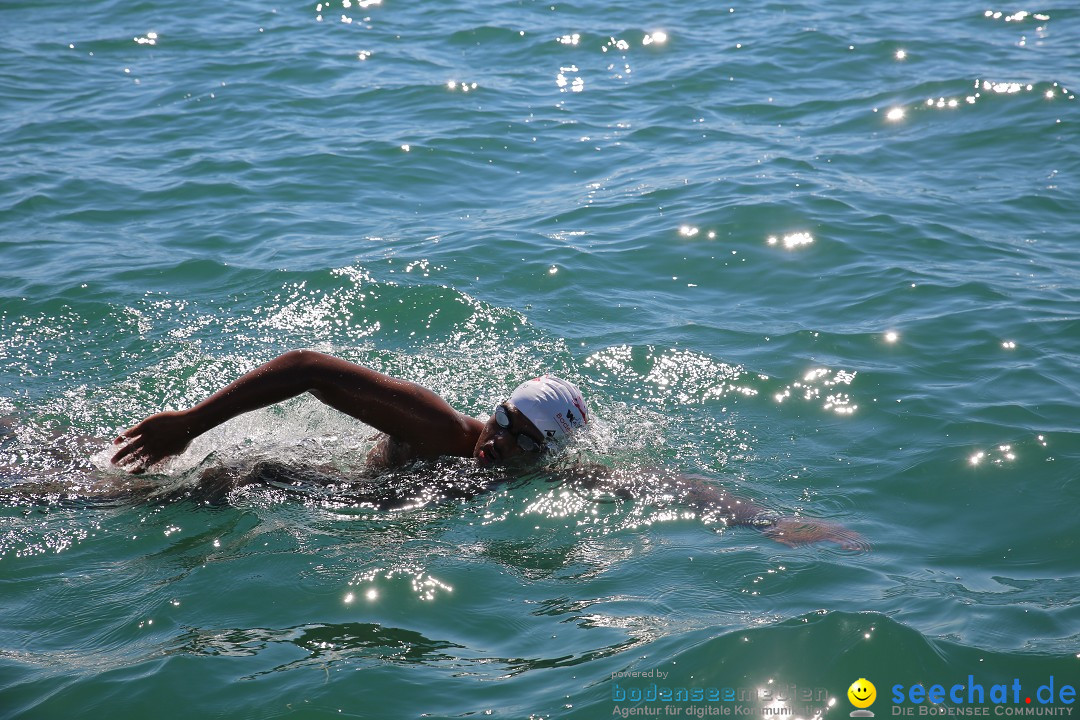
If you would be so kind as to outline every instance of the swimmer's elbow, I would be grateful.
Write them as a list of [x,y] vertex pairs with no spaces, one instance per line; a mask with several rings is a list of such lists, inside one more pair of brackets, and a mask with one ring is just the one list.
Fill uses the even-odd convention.
[[310,373],[317,369],[329,356],[314,350],[302,349],[295,349],[287,352],[279,356],[275,362],[280,368],[295,372]]
[[326,385],[325,379],[328,362],[332,357],[317,351],[305,349],[298,349],[286,352],[273,361],[276,368],[285,375],[289,383],[293,385],[297,393],[308,392],[318,399],[325,402],[324,389]]

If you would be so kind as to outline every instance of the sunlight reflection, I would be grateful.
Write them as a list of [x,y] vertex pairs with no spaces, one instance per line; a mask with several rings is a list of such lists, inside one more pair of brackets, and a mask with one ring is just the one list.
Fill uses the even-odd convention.
[[1050,19],[1050,16],[1044,13],[1031,13],[1027,11],[1018,11],[1010,15],[1007,15],[1001,11],[988,10],[984,11],[984,17],[997,20],[1004,19],[1005,22],[1022,22],[1029,17],[1039,21],[1045,21]]
[[560,92],[566,92],[568,88],[571,92],[581,92],[584,88],[584,79],[580,76],[572,77],[568,77],[567,73],[576,73],[580,71],[576,65],[562,66],[559,72],[556,76],[556,85],[560,88]]
[[822,409],[841,415],[852,415],[857,411],[858,407],[847,392],[837,391],[838,386],[851,386],[858,372],[842,370],[832,371],[826,368],[816,368],[807,372],[801,380],[792,383],[773,396],[776,403],[783,403],[794,396],[808,402],[816,402],[821,400],[824,388],[825,394]]
[[[349,582],[349,586],[358,586],[364,584],[370,584],[369,588],[363,591],[363,596],[369,601],[375,601],[379,596],[379,590],[373,586],[376,580],[380,575],[385,581],[393,581],[399,577],[407,577],[413,594],[421,601],[434,601],[440,593],[453,593],[453,587],[430,574],[420,566],[404,564],[392,569],[376,568],[360,573]],[[349,591],[345,598],[346,604],[355,601],[355,592]]]
[[784,248],[789,250],[800,247],[812,244],[814,239],[810,233],[802,231],[784,235],[781,240],[774,236],[770,236],[767,240],[767,244],[772,245],[783,244]]
[[1002,444],[989,450],[981,451],[977,451],[968,457],[968,461],[971,466],[979,466],[985,462],[992,465],[1001,466],[1014,461],[1018,458],[1012,444]]

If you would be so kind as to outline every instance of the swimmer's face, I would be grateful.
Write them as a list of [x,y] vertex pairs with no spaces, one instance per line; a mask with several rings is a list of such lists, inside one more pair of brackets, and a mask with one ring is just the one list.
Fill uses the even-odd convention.
[[503,403],[510,424],[508,428],[501,427],[493,414],[486,423],[474,448],[474,457],[481,468],[494,464],[505,464],[515,462],[530,461],[540,457],[539,453],[525,451],[519,443],[518,436],[522,435],[531,439],[538,444],[544,443],[544,436],[535,425],[519,411],[511,405]]

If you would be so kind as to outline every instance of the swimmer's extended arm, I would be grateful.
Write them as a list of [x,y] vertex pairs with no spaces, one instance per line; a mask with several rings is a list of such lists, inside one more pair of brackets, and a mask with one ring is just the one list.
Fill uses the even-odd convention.
[[[765,536],[791,547],[823,541],[836,543],[846,549],[864,549],[867,545],[860,535],[835,523],[817,519],[785,516],[747,499],[731,494],[701,476],[661,472],[649,484],[648,495],[659,491],[672,495],[675,501],[728,524],[746,526],[760,530]],[[633,488],[642,484],[640,473],[634,476],[597,464],[586,464],[564,470],[564,480],[579,487],[611,494],[622,499],[635,499]]]
[[729,524],[749,526],[761,530],[765,536],[791,547],[818,542],[834,542],[845,549],[860,550],[869,547],[862,536],[836,523],[814,518],[786,516],[746,499],[735,496],[699,477],[690,475],[680,477],[679,484],[688,489],[682,497],[682,502],[696,508],[705,513],[717,513]]
[[366,423],[399,441],[410,444],[417,456],[470,455],[480,422],[454,411],[441,397],[417,384],[388,376],[365,367],[313,351],[301,350],[287,353],[257,368],[190,409],[153,415],[121,433],[114,443],[125,443],[111,461],[137,474],[164,458],[181,453],[192,439],[236,416],[308,392],[327,404]]

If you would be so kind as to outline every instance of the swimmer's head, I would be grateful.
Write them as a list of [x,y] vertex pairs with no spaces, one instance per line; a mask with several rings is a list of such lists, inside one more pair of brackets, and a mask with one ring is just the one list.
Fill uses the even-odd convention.
[[578,389],[568,381],[549,375],[545,375],[525,382],[518,386],[507,401],[516,408],[543,433],[546,445],[555,448],[560,447],[569,441],[575,431],[585,426],[588,421],[588,414],[583,397]]
[[588,421],[588,411],[580,391],[571,382],[545,374],[521,384],[513,392],[508,400],[499,404],[483,430],[474,450],[474,456],[481,465],[507,461],[517,456],[541,455],[544,451],[557,450],[569,442],[575,432],[584,427]]

